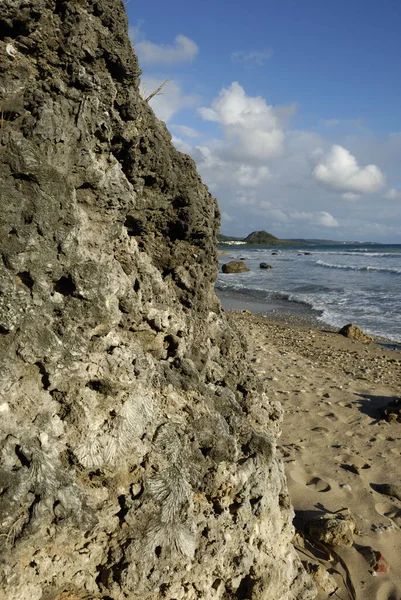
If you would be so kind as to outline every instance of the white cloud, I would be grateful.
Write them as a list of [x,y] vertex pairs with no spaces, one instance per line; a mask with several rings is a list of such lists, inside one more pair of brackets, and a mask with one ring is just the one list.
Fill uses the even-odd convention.
[[298,106],[295,102],[290,105],[278,105],[274,107],[274,110],[276,117],[281,125],[287,127],[291,119],[298,109]]
[[395,200],[401,200],[401,190],[398,190],[394,188],[391,188],[386,192],[385,197],[386,199]]
[[196,162],[200,172],[209,186],[214,189],[221,187],[225,188],[236,189],[240,186],[241,188],[250,189],[256,188],[260,186],[271,178],[271,174],[268,167],[243,163],[231,162],[219,156],[218,151],[206,146],[196,146],[191,153]]
[[364,167],[360,167],[355,157],[345,148],[339,145],[333,145],[330,150],[323,158],[321,162],[314,169],[313,174],[316,180],[337,191],[356,194],[364,194],[376,192],[384,185],[385,179],[383,174],[377,166],[372,164]]
[[266,49],[261,51],[236,51],[231,54],[231,58],[233,62],[246,63],[250,64],[252,63],[258,66],[263,66],[267,60],[271,59],[272,53],[272,49]]
[[[241,236],[257,229],[264,229],[281,238],[327,238],[345,240],[400,241],[400,226],[393,226],[401,221],[401,201],[394,202],[401,194],[401,188],[394,180],[395,186],[384,188],[382,165],[396,173],[395,150],[401,148],[401,136],[391,136],[385,141],[361,134],[341,138],[341,146],[334,146],[320,133],[290,129],[280,116],[279,106],[269,106],[265,99],[249,97],[238,83],[222,90],[213,103],[201,110],[201,115],[211,122],[206,128],[201,143],[186,128],[174,129],[176,146],[194,158],[201,176],[218,200],[221,212],[224,233]],[[281,135],[280,154],[275,154],[277,147],[268,146],[267,151],[256,152],[251,140],[259,131],[269,133],[278,131]],[[220,126],[220,134],[210,138],[206,132],[213,129],[213,124]],[[359,202],[351,201],[364,193],[363,213]],[[323,180],[315,176],[321,166],[325,167]],[[380,205],[380,223],[376,224],[378,211]]]
[[221,212],[221,218],[223,222],[233,222],[235,220],[234,217],[233,217],[226,212],[222,211],[224,212]]
[[237,172],[236,177],[239,184],[243,187],[248,187],[253,188],[258,187],[264,182],[271,178],[271,174],[269,170],[266,166],[258,167],[253,167],[249,165],[240,164]]
[[316,224],[321,225],[327,227],[336,227],[340,226],[340,224],[338,220],[329,213],[324,211],[319,212],[321,213],[315,213]]
[[313,225],[328,227],[338,227],[340,224],[338,220],[329,213],[324,211],[309,212],[295,211],[289,213],[289,217],[294,220],[298,220],[305,221]]
[[129,37],[132,43],[133,44],[140,40],[141,36],[142,38],[141,28],[144,23],[144,20],[138,20],[136,25],[134,26],[130,26],[128,32],[129,33]]
[[234,158],[245,160],[249,159],[262,161],[279,155],[283,151],[284,135],[280,121],[273,107],[267,104],[263,97],[253,97],[247,96],[244,89],[235,81],[228,89],[222,89],[218,97],[212,103],[212,108],[200,108],[199,112],[203,119],[219,123],[228,139],[232,143],[229,149],[229,153]]
[[326,119],[320,119],[319,123],[323,126],[330,129],[337,128],[345,128],[348,130],[352,130],[357,129],[362,131],[366,130],[365,129],[364,123],[362,119],[347,119],[331,118]]
[[339,119],[332,118],[330,119],[321,119],[320,122],[327,127],[336,127],[341,124],[342,121]]
[[358,198],[361,196],[358,194],[356,194],[352,192],[347,192],[342,194],[342,198],[343,198],[347,200],[353,200]]
[[152,65],[156,64],[161,65],[171,65],[186,62],[191,62],[197,56],[199,49],[196,43],[188,37],[181,35],[176,36],[174,45],[170,45],[156,44],[147,40],[135,42],[135,38],[138,36],[138,28],[131,28],[132,41],[134,41],[135,49],[140,59],[140,64],[145,64]]
[[259,202],[258,210],[263,211],[264,216],[270,220],[274,220],[279,223],[299,222],[300,221],[307,223],[311,226],[336,227],[340,225],[339,221],[329,213],[324,211],[314,211],[310,212],[304,211],[285,211],[283,207],[279,204],[263,200]]
[[169,128],[174,130],[188,138],[199,138],[203,136],[203,134],[188,126],[183,125],[171,124]]
[[288,215],[278,206],[268,201],[261,201],[259,204],[259,208],[263,211],[264,217],[271,221],[276,221],[282,223],[286,223],[289,219]]
[[242,190],[238,190],[235,195],[235,204],[239,206],[243,206],[248,207],[256,204],[255,194],[254,190],[248,190],[244,191]]
[[[160,93],[153,97],[149,102],[158,118],[166,122],[176,113],[181,110],[188,107],[193,106],[197,103],[198,99],[196,95],[184,95],[180,85],[177,81],[169,80]],[[159,87],[163,80],[145,76],[141,78],[141,94],[144,98]]]
[[176,136],[172,135],[172,142],[178,151],[188,154],[191,152],[192,148],[189,144],[180,138]]

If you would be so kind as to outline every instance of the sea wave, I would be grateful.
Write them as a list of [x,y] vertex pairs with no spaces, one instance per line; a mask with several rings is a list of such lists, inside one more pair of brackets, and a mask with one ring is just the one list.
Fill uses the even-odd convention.
[[339,251],[335,250],[327,251],[314,250],[313,253],[315,255],[321,254],[326,255],[336,256],[341,255],[351,256],[355,256],[367,258],[376,257],[383,257],[387,258],[400,257],[401,252],[376,252],[356,250],[344,251]]
[[348,265],[327,263],[323,261],[319,260],[315,262],[315,265],[326,268],[337,269],[349,271],[371,271],[389,273],[401,275],[401,269],[390,268],[386,267],[380,267],[368,265],[362,266]]
[[305,294],[300,294],[289,292],[284,292],[276,291],[272,293],[272,298],[274,298],[297,304],[301,304],[318,313],[322,313],[325,309],[325,307],[320,296],[309,296]]
[[292,302],[299,304],[302,304],[311,308],[320,311],[316,306],[316,301],[312,299],[306,297],[291,293],[277,292],[276,297]]

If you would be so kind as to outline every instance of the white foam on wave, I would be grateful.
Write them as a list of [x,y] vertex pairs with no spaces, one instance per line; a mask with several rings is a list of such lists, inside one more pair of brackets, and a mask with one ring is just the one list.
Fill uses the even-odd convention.
[[[247,250],[243,253],[236,253],[235,258],[244,257],[251,271],[239,274],[219,274],[217,287],[228,292],[237,292],[250,298],[268,302],[278,300],[294,303],[293,310],[298,314],[303,304],[306,315],[311,309],[320,321],[338,328],[349,322],[353,322],[368,333],[379,335],[398,342],[401,337],[401,277],[401,260],[387,259],[390,253],[363,253],[341,251],[337,252],[314,251],[312,256],[296,256],[297,250],[283,251],[280,256],[269,256],[271,252],[264,249]],[[259,269],[259,260],[264,260],[274,266],[274,271],[264,272]],[[400,258],[401,254],[391,253]]]
[[313,250],[313,255],[326,255],[336,256],[340,255],[347,256],[356,256],[359,258],[368,258],[373,257],[388,258],[401,257],[401,252],[381,252],[359,251],[350,251],[318,250]]
[[401,275],[401,269],[390,268],[386,267],[379,267],[371,265],[360,266],[352,265],[348,265],[327,263],[323,261],[319,260],[315,262],[315,264],[322,267],[350,271],[370,271],[390,273]]

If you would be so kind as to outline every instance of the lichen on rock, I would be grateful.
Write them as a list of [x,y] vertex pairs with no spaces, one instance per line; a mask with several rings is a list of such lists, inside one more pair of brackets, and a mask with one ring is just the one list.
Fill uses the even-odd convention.
[[281,419],[281,406],[268,400],[262,386],[245,362],[240,336],[228,322],[213,291],[217,268],[215,237],[219,223],[217,204],[201,181],[191,159],[175,150],[165,125],[157,119],[138,91],[140,70],[128,37],[124,3],[114,0],[3,0],[0,21],[1,106],[3,115],[0,132],[1,253],[0,272],[0,539],[1,553],[0,596],[12,600],[45,600],[67,598],[152,599],[237,598],[288,600],[312,598],[314,591],[291,544],[292,516],[282,465],[274,453]]

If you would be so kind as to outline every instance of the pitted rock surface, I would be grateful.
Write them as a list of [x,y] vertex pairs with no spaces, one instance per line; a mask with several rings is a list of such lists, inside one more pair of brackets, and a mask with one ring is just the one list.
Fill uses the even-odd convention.
[[282,416],[280,405],[269,400],[246,362],[239,334],[230,326],[213,291],[217,268],[215,237],[219,223],[217,204],[201,181],[191,159],[173,149],[170,134],[138,92],[140,70],[129,39],[123,2],[114,0],[3,0],[0,21],[1,114],[0,143],[1,228],[0,297],[0,516],[0,597],[9,600],[114,599],[308,599],[314,591],[291,545],[293,516],[281,463],[275,456],[275,446]]
[[350,323],[341,328],[338,333],[353,340],[358,341],[364,343],[368,343],[373,340],[372,336],[366,334],[358,327]]
[[222,272],[225,273],[239,273],[251,271],[250,270],[244,261],[231,261],[227,263],[222,265]]

